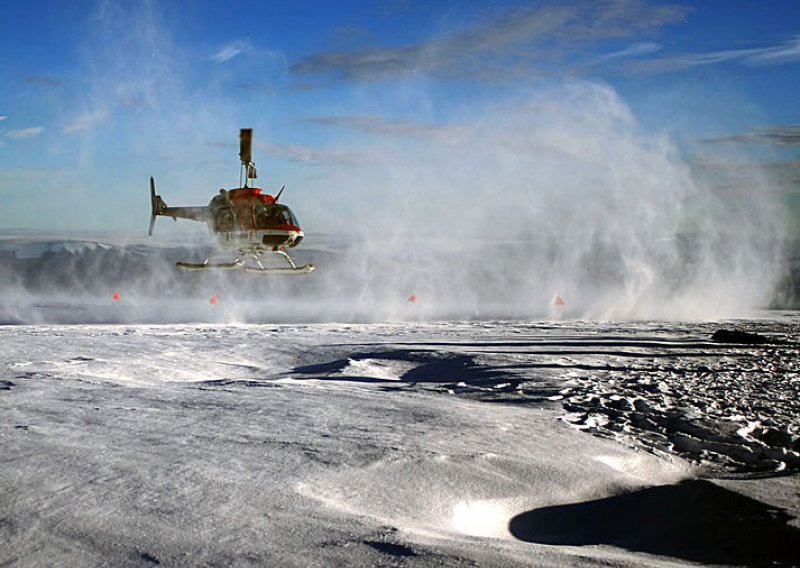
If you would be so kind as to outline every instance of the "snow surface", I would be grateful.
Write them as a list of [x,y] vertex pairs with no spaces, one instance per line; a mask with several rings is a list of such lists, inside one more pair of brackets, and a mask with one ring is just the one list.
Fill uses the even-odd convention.
[[739,327],[787,342],[754,346],[712,343],[710,335],[720,324],[545,322],[448,322],[373,324],[20,325],[0,327],[0,565],[165,565],[675,566],[699,563],[745,565],[800,564],[800,480],[798,476],[798,315],[773,313],[766,319],[734,322]]

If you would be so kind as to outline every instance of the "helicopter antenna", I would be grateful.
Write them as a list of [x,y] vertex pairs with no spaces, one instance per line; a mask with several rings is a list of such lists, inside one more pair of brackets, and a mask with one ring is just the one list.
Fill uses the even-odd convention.
[[[239,154],[241,163],[240,172],[240,186],[244,187],[248,187],[248,181],[257,178],[257,173],[254,162],[252,160],[252,129],[246,129],[244,128],[240,130],[240,152]],[[244,185],[241,184],[244,178]]]

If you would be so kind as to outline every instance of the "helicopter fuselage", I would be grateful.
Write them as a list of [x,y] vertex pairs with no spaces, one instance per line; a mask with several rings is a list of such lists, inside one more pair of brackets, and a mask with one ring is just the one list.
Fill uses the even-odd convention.
[[212,232],[216,235],[221,247],[227,250],[241,250],[247,248],[266,250],[278,250],[297,246],[303,239],[304,235],[295,216],[288,206],[276,203],[274,196],[261,193],[261,189],[257,188],[244,187],[231,190],[221,190],[219,195],[214,197],[208,207],[207,223]]

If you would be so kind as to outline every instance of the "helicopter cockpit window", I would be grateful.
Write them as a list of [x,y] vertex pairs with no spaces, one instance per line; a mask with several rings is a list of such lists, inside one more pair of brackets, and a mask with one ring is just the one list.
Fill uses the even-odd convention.
[[255,224],[256,228],[262,229],[270,225],[270,207],[266,205],[258,205],[254,207],[254,216]]
[[264,228],[285,225],[297,225],[297,222],[292,213],[287,207],[280,205],[260,205],[256,207],[254,212],[256,225],[259,228]]
[[285,219],[285,223],[295,226],[298,226],[299,224],[292,211],[287,207],[281,207]]

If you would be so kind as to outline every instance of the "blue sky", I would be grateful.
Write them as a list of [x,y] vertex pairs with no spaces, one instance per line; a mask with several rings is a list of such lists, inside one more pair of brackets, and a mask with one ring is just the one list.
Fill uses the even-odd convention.
[[35,231],[112,230],[135,232],[148,225],[147,179],[153,174],[168,204],[205,205],[219,187],[238,183],[237,129],[254,127],[260,182],[270,191],[287,184],[287,197],[308,230],[335,231],[355,200],[379,208],[383,181],[372,157],[380,147],[403,153],[404,172],[390,172],[397,185],[413,183],[413,149],[454,137],[476,120],[513,113],[543,92],[556,92],[566,84],[603,86],[631,114],[638,130],[668,139],[692,168],[720,162],[720,154],[741,164],[761,165],[791,198],[800,180],[800,3],[793,0],[766,2],[745,1],[659,2],[636,0],[522,2],[440,1],[288,2],[9,0],[0,19],[0,228],[21,228]]

